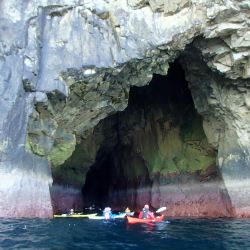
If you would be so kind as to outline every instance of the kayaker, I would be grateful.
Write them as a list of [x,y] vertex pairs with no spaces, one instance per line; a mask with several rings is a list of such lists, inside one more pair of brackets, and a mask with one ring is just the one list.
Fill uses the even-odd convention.
[[130,213],[131,211],[128,206],[125,210],[125,213]]
[[149,205],[145,204],[142,210],[139,214],[139,218],[142,219],[151,219],[155,218],[154,213],[150,211],[149,210]]
[[94,204],[88,208],[90,209],[88,210],[94,210],[95,209],[95,205]]
[[103,216],[104,216],[106,220],[108,220],[112,218],[112,212],[110,207],[105,207],[105,209],[103,211]]

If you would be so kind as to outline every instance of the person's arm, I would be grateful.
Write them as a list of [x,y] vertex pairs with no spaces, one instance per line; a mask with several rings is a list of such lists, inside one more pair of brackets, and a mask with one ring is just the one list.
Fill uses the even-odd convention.
[[142,219],[142,214],[143,214],[141,210],[139,214],[139,219]]
[[153,212],[148,212],[148,216],[150,219],[154,219],[155,217]]

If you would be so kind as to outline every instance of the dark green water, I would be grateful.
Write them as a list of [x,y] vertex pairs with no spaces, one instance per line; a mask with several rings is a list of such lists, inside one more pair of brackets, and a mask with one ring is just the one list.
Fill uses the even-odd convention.
[[100,221],[84,219],[70,219],[39,220],[41,219],[29,220],[25,219],[21,220],[13,219],[9,220],[1,219],[0,226],[0,249],[121,249],[166,249],[176,250],[195,249],[208,250],[213,249],[217,250],[230,249],[250,249],[250,220],[239,220],[219,219],[215,220],[195,219],[172,219],[168,222],[163,222],[153,225],[142,224],[136,225],[128,225],[125,220],[104,221]]

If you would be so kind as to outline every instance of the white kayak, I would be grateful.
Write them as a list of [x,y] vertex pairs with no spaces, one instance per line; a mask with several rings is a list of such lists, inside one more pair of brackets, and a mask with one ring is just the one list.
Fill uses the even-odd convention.
[[91,214],[87,214],[77,213],[79,214],[75,213],[77,214],[64,214],[56,215],[55,213],[54,218],[86,218],[90,217],[98,215],[96,214],[98,213]]
[[[126,217],[127,216],[133,216],[134,214],[134,212],[125,213],[125,212],[123,213],[113,214],[111,219],[122,219]],[[106,218],[104,216],[92,215],[87,217],[90,219],[97,220],[102,220]]]

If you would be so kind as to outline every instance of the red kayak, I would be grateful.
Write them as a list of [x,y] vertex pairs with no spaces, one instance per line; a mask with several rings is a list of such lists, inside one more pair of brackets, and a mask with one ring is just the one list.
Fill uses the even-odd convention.
[[151,223],[160,222],[164,220],[164,215],[160,215],[162,216],[156,217],[153,219],[142,219],[133,217],[127,216],[127,219],[129,224],[142,223]]

